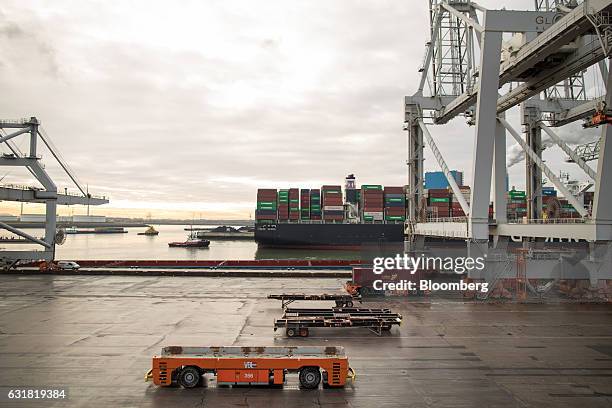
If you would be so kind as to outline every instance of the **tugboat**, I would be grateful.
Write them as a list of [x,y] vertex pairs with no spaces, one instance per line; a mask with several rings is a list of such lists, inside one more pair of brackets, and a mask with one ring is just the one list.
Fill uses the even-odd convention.
[[210,241],[205,239],[201,239],[190,235],[187,241],[181,242],[172,242],[168,243],[169,247],[175,247],[196,248],[206,248],[210,245]]
[[154,236],[157,236],[159,233],[159,231],[155,230],[156,229],[152,226],[149,226],[147,230],[144,232],[140,232],[136,235]]

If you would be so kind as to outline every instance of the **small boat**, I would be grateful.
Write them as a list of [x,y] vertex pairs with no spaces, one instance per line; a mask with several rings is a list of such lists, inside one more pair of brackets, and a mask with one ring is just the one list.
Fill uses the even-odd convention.
[[159,233],[159,231],[155,230],[156,229],[152,226],[149,226],[147,230],[144,232],[140,232],[136,234],[138,235],[153,236],[157,236]]
[[205,248],[209,246],[210,245],[210,241],[209,240],[190,237],[187,241],[181,242],[172,242],[168,243],[169,247],[175,247],[196,248]]

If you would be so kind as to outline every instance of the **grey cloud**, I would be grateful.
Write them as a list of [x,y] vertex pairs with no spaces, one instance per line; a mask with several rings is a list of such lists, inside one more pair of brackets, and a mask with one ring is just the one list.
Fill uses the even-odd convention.
[[262,48],[276,48],[278,45],[278,41],[274,39],[270,38],[266,38],[261,41],[261,44]]
[[14,69],[18,70],[24,74],[29,73],[33,66],[35,70],[42,67],[45,74],[56,76],[59,74],[59,67],[55,50],[46,40],[42,38],[39,32],[42,31],[40,21],[34,17],[26,23],[11,21],[4,11],[0,10],[0,31],[0,50],[4,56],[5,60],[0,67],[7,68],[14,64]]
[[[24,56],[9,67],[1,67],[0,84],[7,98],[0,99],[0,111],[9,118],[36,115],[83,182],[89,182],[90,192],[109,193],[112,199],[146,203],[163,201],[173,204],[196,202],[237,203],[254,202],[256,185],[278,187],[340,183],[346,174],[355,172],[360,182],[396,185],[406,182],[406,135],[402,128],[403,95],[414,93],[428,31],[427,2],[367,1],[340,1],[328,2],[294,1],[260,2],[256,13],[248,1],[219,1],[184,3],[183,8],[162,13],[156,1],[140,13],[128,3],[98,3],[95,10],[90,5],[56,1],[50,6],[56,12],[43,15],[33,2],[6,1],[5,20],[18,25],[25,33],[0,34],[0,50]],[[457,120],[449,126],[432,128],[451,167],[470,171],[472,130]],[[209,17],[215,28],[183,21],[191,16]],[[146,36],[140,34],[149,27],[149,18],[165,22]],[[51,60],[57,64],[57,76],[39,68]],[[50,166],[62,187],[70,181]],[[438,168],[427,152],[426,169]],[[48,53],[39,53],[41,45],[48,45]]]
[[[25,34],[21,28],[17,24],[9,22],[6,22],[2,25],[0,25],[0,35],[9,38],[7,39],[12,39],[25,36]],[[0,12],[0,18],[2,15]]]

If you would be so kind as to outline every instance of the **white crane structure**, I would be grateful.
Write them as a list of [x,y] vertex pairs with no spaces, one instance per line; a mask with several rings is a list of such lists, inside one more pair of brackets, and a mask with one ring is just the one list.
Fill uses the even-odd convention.
[[[0,146],[5,147],[4,152],[0,157],[0,167],[25,167],[35,179],[41,184],[43,188],[33,187],[0,186],[0,201],[12,201],[41,203],[45,205],[45,236],[40,239],[4,222],[0,222],[0,229],[5,229],[25,239],[26,243],[35,244],[41,249],[33,249],[9,251],[4,249],[0,250],[0,260],[6,265],[19,260],[53,260],[55,255],[57,219],[56,217],[57,205],[70,205],[74,204],[89,205],[99,205],[109,203],[108,199],[104,197],[97,197],[89,194],[76,177],[44,131],[36,116],[29,119],[15,120],[0,120]],[[79,190],[80,194],[58,194],[57,186],[41,161],[38,149],[41,141],[53,157]],[[28,148],[27,152],[22,152],[14,141],[19,137],[29,138]]]
[[[408,132],[408,214],[405,232],[415,239],[429,236],[466,239],[469,247],[485,252],[511,237],[523,237],[529,240],[556,238],[587,240],[593,248],[609,247],[612,240],[612,183],[603,181],[612,176],[612,128],[607,124],[601,125],[601,138],[598,144],[597,170],[593,170],[584,162],[590,159],[569,147],[554,129],[592,116],[601,104],[612,107],[612,75],[606,63],[612,55],[612,0],[535,0],[535,10],[529,11],[487,9],[470,0],[430,0],[430,39],[427,43],[418,90],[411,96],[405,97],[404,129]],[[475,127],[472,172],[470,199],[465,201],[437,144],[435,133],[428,128],[443,125],[462,115]],[[424,217],[424,150],[429,147],[466,215],[463,219],[428,219]],[[542,131],[593,181],[595,188],[593,207],[587,210],[542,159]],[[506,136],[514,138],[526,155],[527,216],[522,221],[507,220],[506,163]],[[542,215],[542,194],[543,174],[565,197],[581,216],[574,219],[546,219]],[[593,99],[587,99],[584,83],[584,71],[598,69],[606,84],[607,94]],[[522,127],[510,125],[504,113],[514,107],[520,107]],[[493,218],[489,217],[489,203],[493,201]]]

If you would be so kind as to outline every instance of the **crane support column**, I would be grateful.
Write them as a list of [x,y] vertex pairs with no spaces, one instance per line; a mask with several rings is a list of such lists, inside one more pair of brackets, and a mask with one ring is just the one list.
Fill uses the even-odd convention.
[[[600,148],[595,189],[595,193],[593,207],[593,218],[597,223],[606,225],[609,229],[612,224],[612,183],[608,180],[604,180],[604,176],[612,174],[612,126],[604,123],[600,141]],[[606,106],[612,106],[612,76],[612,69],[609,69],[606,84],[607,93],[606,94]],[[612,59],[608,61],[612,64]]]
[[38,127],[39,123],[37,119],[34,117],[32,117],[29,122],[30,128],[30,142],[29,157],[32,158],[36,158],[37,152],[37,145]]
[[405,130],[408,130],[408,174],[409,178],[408,183],[408,220],[415,223],[421,210],[419,207],[422,201],[424,185],[423,184],[423,176],[424,172],[423,167],[423,135],[418,120],[421,115],[417,105],[406,105]]
[[[481,34],[480,75],[479,91],[476,110],[476,134],[474,142],[472,177],[472,184],[469,221],[469,228],[472,239],[486,241],[489,237],[489,226],[488,211],[490,198],[495,135],[497,127],[496,122],[496,104],[491,101],[497,101],[498,96],[500,63],[499,58],[502,41],[502,32],[492,31],[486,31]],[[486,26],[486,11],[485,13],[485,28]]]
[[[493,204],[494,218],[498,224],[507,222],[507,205],[506,182],[507,167],[506,164],[506,129],[501,123],[497,122],[496,127],[494,147],[494,151],[493,182]],[[505,114],[501,114],[500,116],[505,116]]]
[[[541,219],[543,210],[542,189],[542,171],[528,153],[525,158],[526,168],[526,184],[527,206],[527,217],[530,219]],[[541,129],[539,125],[541,114],[538,109],[531,107],[527,107],[522,102],[521,109],[526,136],[525,140],[530,149],[541,159],[543,151]]]

